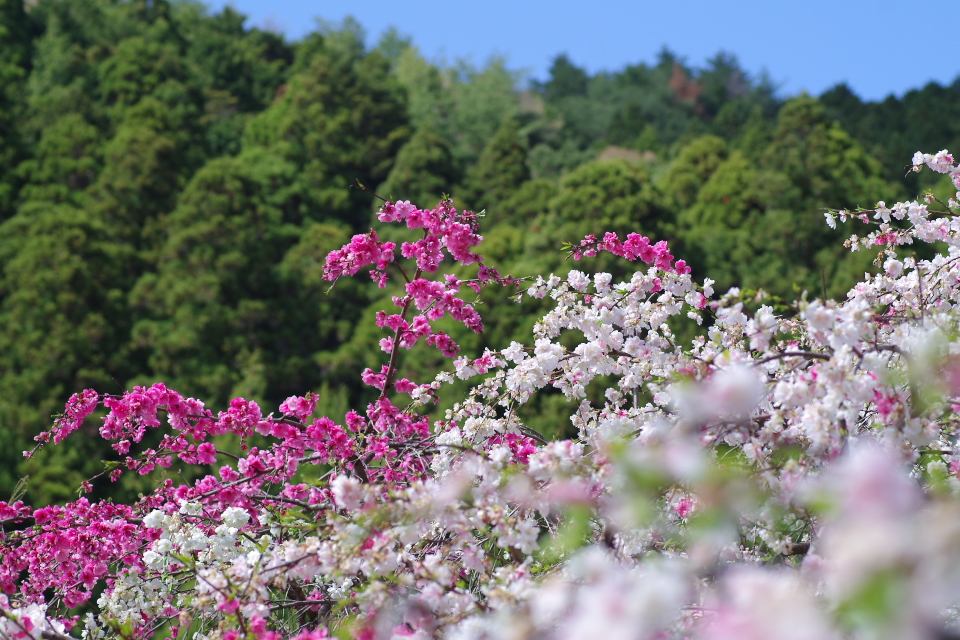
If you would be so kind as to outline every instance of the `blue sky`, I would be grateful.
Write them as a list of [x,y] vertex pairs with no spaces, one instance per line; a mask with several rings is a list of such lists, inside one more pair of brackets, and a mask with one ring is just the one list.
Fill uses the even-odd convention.
[[[933,80],[948,84],[960,73],[960,56],[955,55],[950,33],[956,18],[952,2],[912,2],[881,0],[802,0],[798,2],[743,0],[737,2],[689,0],[632,1],[594,0],[589,2],[505,0],[466,2],[430,0],[357,0],[348,3],[325,0],[233,0],[229,3],[249,17],[248,25],[276,29],[295,40],[316,27],[315,17],[337,23],[352,14],[364,27],[371,45],[390,25],[411,38],[427,58],[450,61],[465,57],[480,65],[493,54],[506,56],[510,68],[527,70],[530,77],[544,79],[552,57],[562,52],[589,71],[616,70],[631,62],[653,62],[664,45],[697,66],[721,49],[734,53],[748,72],[755,74],[765,70],[784,96],[805,90],[815,95],[844,80],[864,99],[881,99],[891,93],[899,94]],[[216,10],[228,2],[217,0],[207,4]]]

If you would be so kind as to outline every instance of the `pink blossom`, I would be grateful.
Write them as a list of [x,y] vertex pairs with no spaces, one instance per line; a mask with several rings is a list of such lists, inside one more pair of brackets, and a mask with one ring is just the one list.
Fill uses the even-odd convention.
[[442,297],[445,291],[444,287],[441,283],[427,280],[420,278],[406,285],[406,290],[409,295],[412,296],[417,308],[421,310],[426,308]]
[[85,418],[95,410],[99,401],[99,396],[93,389],[87,389],[80,393],[73,395],[68,401],[63,415],[56,419],[53,430],[53,442],[58,445],[65,437],[78,428]]
[[386,380],[386,373],[375,374],[370,368],[365,368],[360,377],[365,384],[382,390],[384,387]]
[[435,347],[446,357],[455,357],[459,352],[459,345],[449,336],[443,332],[438,332],[431,335],[427,338],[427,344]]
[[315,394],[309,393],[305,396],[292,396],[286,399],[280,406],[280,410],[283,414],[292,416],[302,421],[306,420],[315,410],[319,397]]
[[389,263],[394,262],[394,254],[395,244],[391,242],[380,242],[375,231],[372,230],[366,234],[360,234],[353,236],[351,242],[340,249],[332,252],[327,256],[323,277],[327,280],[335,280],[343,275],[353,275],[367,265],[376,264],[376,271],[384,271]]
[[694,508],[694,502],[688,498],[682,498],[673,507],[676,513],[682,518],[687,518]]
[[216,464],[216,450],[213,444],[208,442],[200,444],[197,448],[197,462],[201,464]]
[[401,248],[401,254],[406,258],[415,259],[418,269],[430,273],[436,272],[443,257],[440,241],[435,235],[430,235],[413,243],[404,242]]
[[409,217],[411,213],[417,210],[415,206],[411,205],[409,201],[399,201],[395,203],[386,202],[378,213],[378,219],[382,222],[389,223],[398,221],[403,222]]
[[401,393],[411,393],[418,386],[406,378],[402,378],[396,381],[395,386],[396,390]]
[[617,256],[632,261],[639,260],[648,264],[652,263],[655,267],[664,271],[672,271],[684,275],[691,272],[685,261],[680,261],[674,266],[672,256],[665,241],[661,241],[651,246],[649,238],[635,233],[628,234],[626,242],[621,242],[615,233],[607,232],[600,241],[592,234],[586,236],[577,246],[570,249],[572,257],[576,260],[586,257],[595,256],[599,250],[607,251]]

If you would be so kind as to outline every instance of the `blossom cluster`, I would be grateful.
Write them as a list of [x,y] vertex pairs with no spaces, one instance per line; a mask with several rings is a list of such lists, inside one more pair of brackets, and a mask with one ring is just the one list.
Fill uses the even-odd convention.
[[[432,323],[448,315],[474,332],[483,329],[479,314],[461,295],[492,283],[519,284],[482,263],[476,216],[445,201],[430,211],[402,202],[385,204],[379,220],[424,230],[422,239],[401,246],[408,270],[396,260],[395,246],[370,231],[328,257],[326,276],[333,280],[374,264],[373,279],[383,285],[392,266],[405,282],[394,302],[400,313],[378,312],[373,321],[390,334],[379,345],[388,355],[382,369],[360,374],[380,395],[363,410],[316,418],[317,396],[290,397],[273,416],[241,397],[219,414],[159,383],[110,397],[88,390],[74,396],[38,445],[63,440],[102,405],[101,433],[124,459],[105,472],[112,480],[125,472],[148,474],[177,460],[217,471],[178,485],[168,478],[134,505],[79,501],[40,509],[1,501],[0,634],[13,638],[148,638],[164,628],[170,638],[196,640],[355,638],[693,638],[708,640],[954,637],[960,608],[960,349],[960,193],[937,209],[936,199],[827,214],[828,223],[859,221],[877,228],[850,240],[850,248],[877,250],[879,271],[854,286],[843,301],[803,298],[791,307],[773,306],[763,292],[714,291],[712,279],[699,280],[664,244],[637,234],[590,236],[568,247],[578,260],[606,251],[647,266],[626,278],[574,270],[532,278],[518,295],[552,301],[530,340],[468,358]],[[568,399],[575,438],[550,442],[523,422],[523,406],[550,390]],[[400,376],[397,353],[421,341],[454,358],[452,369],[421,385]],[[427,413],[457,379],[472,381],[472,390],[441,415]],[[916,156],[934,171],[960,176],[952,155]],[[472,281],[439,273],[444,262],[478,270]],[[240,452],[220,451],[213,440],[224,433],[240,436]],[[935,243],[924,260],[900,249],[915,242]],[[96,609],[81,619],[72,610],[97,594]],[[142,446],[149,429],[164,429],[160,446]],[[247,448],[254,433],[271,444]]]
[[[430,394],[430,387],[421,387],[406,379],[394,381],[392,374],[398,348],[410,349],[421,339],[441,352],[443,356],[453,358],[459,353],[460,347],[450,335],[433,329],[432,323],[448,315],[475,333],[483,333],[483,323],[477,310],[460,295],[464,287],[477,293],[489,283],[511,284],[515,279],[501,276],[497,270],[484,264],[481,256],[472,250],[484,240],[477,232],[480,220],[472,211],[457,211],[451,200],[442,200],[435,208],[423,211],[407,201],[386,202],[377,215],[382,223],[401,223],[411,230],[422,230],[422,237],[418,241],[401,243],[401,256],[414,262],[406,271],[395,257],[396,243],[380,241],[375,230],[354,236],[349,244],[327,255],[323,278],[335,281],[343,275],[353,275],[366,266],[376,265],[369,273],[380,288],[386,287],[388,267],[393,266],[405,281],[405,295],[394,297],[393,301],[400,313],[389,314],[384,311],[377,313],[377,327],[393,330],[393,334],[380,341],[380,348],[391,354],[390,361],[379,373],[367,368],[362,375],[363,382],[386,393],[393,387],[402,393]],[[450,273],[441,280],[431,280],[422,276],[436,273],[446,257],[463,266],[479,263],[476,279],[463,281]],[[420,314],[408,320],[412,305]]]
[[597,239],[595,235],[588,235],[576,245],[567,245],[569,253],[576,261],[586,257],[595,257],[599,251],[606,251],[616,256],[632,261],[638,260],[666,271],[676,271],[682,274],[692,272],[685,260],[679,260],[673,265],[674,258],[670,251],[666,241],[660,241],[651,245],[648,237],[635,233],[628,234],[626,241],[621,241],[616,233],[608,232],[601,239]]

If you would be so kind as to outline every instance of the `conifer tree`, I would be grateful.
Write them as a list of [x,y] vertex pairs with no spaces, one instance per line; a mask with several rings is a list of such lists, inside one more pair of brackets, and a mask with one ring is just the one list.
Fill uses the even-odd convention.
[[394,164],[386,180],[376,190],[381,197],[391,201],[408,200],[421,206],[432,206],[437,203],[442,195],[454,193],[454,187],[459,180],[460,173],[446,140],[427,125],[417,130],[399,151]]
[[321,44],[313,51],[310,63],[298,59],[295,65],[306,69],[291,77],[279,99],[250,122],[245,131],[244,147],[262,146],[298,167],[298,175],[292,187],[299,193],[299,214],[316,220],[339,219],[358,229],[367,224],[371,197],[363,191],[351,188],[357,181],[371,188],[387,177],[397,152],[410,135],[402,92],[391,75],[388,62],[377,52],[359,56],[327,49]]
[[0,0],[0,221],[12,215],[18,187],[18,181],[13,170],[26,151],[19,126],[24,99],[24,88],[29,62],[29,23],[21,0]]
[[527,157],[527,146],[520,134],[518,122],[511,117],[503,123],[486,147],[468,177],[464,196],[466,204],[476,210],[487,210],[490,225],[509,216],[509,212],[503,211],[503,205],[530,176],[526,161]]

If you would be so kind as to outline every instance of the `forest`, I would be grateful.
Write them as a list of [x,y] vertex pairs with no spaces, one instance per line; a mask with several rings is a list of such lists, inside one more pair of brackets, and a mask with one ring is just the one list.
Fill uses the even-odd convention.
[[[726,51],[697,68],[667,49],[655,61],[591,75],[560,52],[544,82],[530,81],[499,58],[479,64],[427,60],[404,35],[390,31],[371,47],[359,23],[323,24],[299,42],[246,25],[244,16],[229,7],[213,14],[196,2],[153,0],[0,0],[0,461],[0,499],[17,493],[38,506],[67,499],[108,460],[119,459],[106,443],[90,436],[22,458],[72,394],[91,387],[112,393],[161,381],[217,411],[237,396],[258,401],[267,413],[293,394],[318,393],[318,414],[340,416],[374,397],[357,374],[382,362],[371,317],[397,290],[356,279],[338,281],[335,297],[322,277],[324,257],[356,234],[379,228],[378,197],[432,208],[444,194],[481,216],[486,262],[513,276],[570,272],[559,247],[600,229],[666,240],[700,280],[709,274],[720,292],[735,284],[785,298],[839,296],[873,269],[872,256],[843,249],[843,234],[824,224],[824,211],[914,198],[929,188],[947,197],[954,191],[947,176],[910,172],[906,163],[916,150],[960,149],[960,79],[947,87],[935,83],[879,102],[864,102],[842,83],[820,95],[782,96],[768,77],[751,75]],[[446,328],[471,355],[527,335],[548,306],[533,298],[513,304],[510,290],[486,289],[476,301],[488,323],[479,337],[451,321]],[[563,394],[546,393],[527,408],[529,424],[551,438],[571,435]],[[404,368],[424,379],[451,364],[433,350],[405,353]],[[130,497],[150,486],[126,476],[116,486],[97,484],[97,496]],[[613,259],[597,257],[594,268],[626,273]]]

